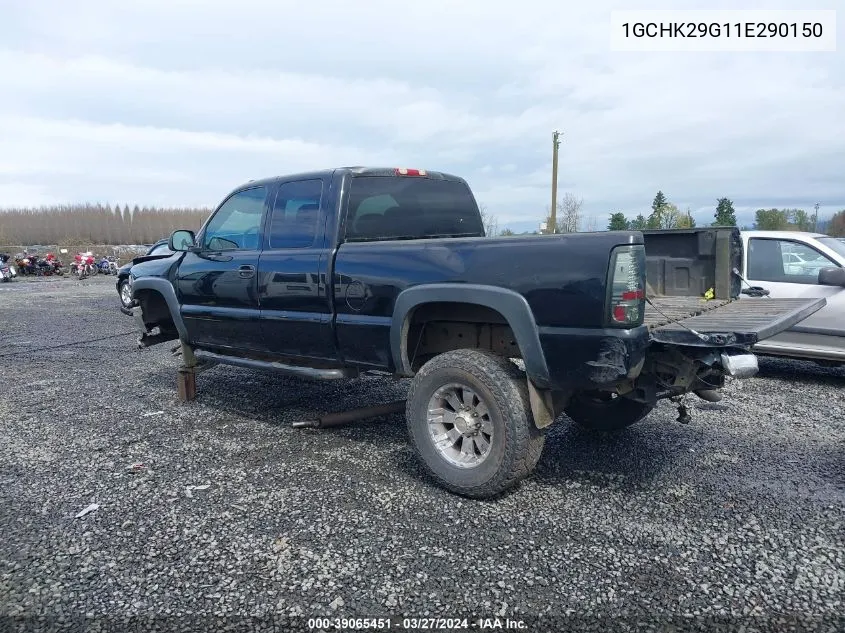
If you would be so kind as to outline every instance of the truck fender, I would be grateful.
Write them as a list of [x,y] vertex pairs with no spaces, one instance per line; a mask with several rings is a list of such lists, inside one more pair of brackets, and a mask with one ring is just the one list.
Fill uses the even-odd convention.
[[399,294],[395,302],[390,332],[391,355],[397,372],[407,376],[414,375],[403,343],[414,309],[423,304],[443,302],[474,304],[487,307],[500,313],[507,321],[513,332],[523,358],[527,375],[539,389],[550,388],[549,372],[539,338],[538,329],[529,305],[523,296],[511,290],[494,286],[458,283],[437,283],[414,286],[406,289]]
[[159,293],[164,299],[170,313],[173,322],[179,334],[180,340],[188,342],[188,333],[181,315],[180,306],[173,286],[169,280],[158,277],[142,277],[134,280],[132,286],[132,294],[133,298],[138,290],[150,290]]

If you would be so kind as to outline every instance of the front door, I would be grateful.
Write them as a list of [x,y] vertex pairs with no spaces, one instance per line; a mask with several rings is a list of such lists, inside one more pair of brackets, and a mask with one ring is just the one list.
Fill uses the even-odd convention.
[[259,186],[236,192],[223,202],[197,237],[199,250],[186,252],[178,269],[176,287],[180,297],[183,318],[191,341],[202,346],[238,349],[261,349],[260,317],[257,274],[267,187]]
[[797,324],[790,330],[765,341],[757,346],[761,349],[788,341],[796,343],[813,336],[814,345],[842,347],[843,325],[842,313],[845,308],[845,289],[837,286],[820,285],[818,281],[819,271],[824,268],[836,268],[841,266],[822,252],[805,243],[785,238],[763,237],[750,237],[746,250],[746,276],[750,285],[764,287],[772,298],[825,298],[827,303],[824,307]]
[[266,225],[264,246],[259,262],[259,292],[264,348],[273,354],[328,359],[336,357],[331,321],[332,313],[328,288],[325,282],[325,272],[332,253],[326,243],[324,205],[327,185],[319,178],[283,183],[278,187]]

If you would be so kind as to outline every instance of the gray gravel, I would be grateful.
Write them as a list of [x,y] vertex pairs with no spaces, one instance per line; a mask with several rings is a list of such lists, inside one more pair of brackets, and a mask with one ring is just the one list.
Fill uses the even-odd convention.
[[[230,624],[247,622],[238,615],[268,616],[305,629],[305,620],[286,616],[476,615],[526,620],[529,630],[554,630],[577,624],[579,630],[674,620],[682,628],[745,624],[749,630],[783,630],[789,622],[843,630],[845,577],[845,371],[790,361],[763,360],[761,377],[730,385],[723,403],[695,402],[692,424],[679,425],[668,403],[618,438],[591,438],[562,417],[551,430],[537,474],[501,500],[476,503],[453,496],[427,482],[406,444],[403,415],[331,430],[295,430],[288,423],[315,414],[400,398],[408,385],[379,377],[341,384],[312,383],[222,366],[198,376],[198,400],[184,405],[175,398],[175,367],[168,344],[139,352],[131,335],[89,344],[0,358],[0,600],[0,629],[13,622],[8,616],[44,616],[50,624],[80,616],[157,616],[156,627],[167,629],[174,615],[197,614]],[[0,354],[132,330],[132,320],[119,312],[113,276],[83,280],[22,280],[0,286]],[[74,516],[93,502],[99,508],[78,519]]]

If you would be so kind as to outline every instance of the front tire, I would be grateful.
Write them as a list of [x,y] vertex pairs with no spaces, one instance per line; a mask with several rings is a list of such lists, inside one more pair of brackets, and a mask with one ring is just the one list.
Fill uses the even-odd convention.
[[414,377],[409,392],[406,409],[407,425],[411,443],[427,472],[439,485],[454,493],[474,498],[491,498],[515,486],[533,471],[541,455],[545,439],[545,432],[536,428],[531,411],[525,375],[508,359],[486,351],[463,349],[440,354],[425,364]]
[[576,424],[590,431],[605,432],[615,432],[620,431],[642,420],[653,410],[654,406],[618,396],[614,397],[609,393],[591,393],[589,394],[579,394],[573,397],[564,411]]
[[131,288],[129,287],[128,280],[125,280],[121,282],[119,289],[119,296],[121,303],[124,308],[129,308],[132,302],[131,293]]

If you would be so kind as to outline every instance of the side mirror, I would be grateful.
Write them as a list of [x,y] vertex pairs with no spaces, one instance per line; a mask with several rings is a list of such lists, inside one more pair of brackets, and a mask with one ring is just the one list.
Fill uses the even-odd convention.
[[836,268],[824,268],[818,271],[818,285],[835,286],[840,286],[845,287],[845,268],[838,267]]
[[187,251],[194,247],[195,243],[195,234],[189,230],[176,230],[171,235],[169,239],[168,246],[169,249],[174,252]]

